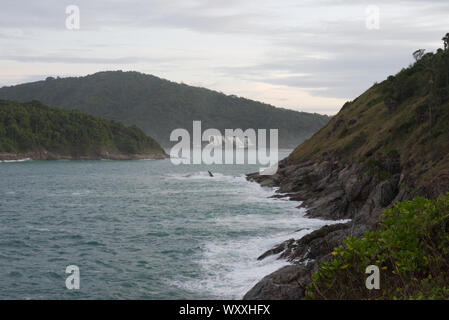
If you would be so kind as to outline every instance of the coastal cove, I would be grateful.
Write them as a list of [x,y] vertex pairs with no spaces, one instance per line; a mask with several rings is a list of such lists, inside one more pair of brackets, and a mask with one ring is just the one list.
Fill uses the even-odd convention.
[[[265,276],[290,263],[275,256],[260,261],[256,260],[262,253],[277,244],[291,238],[299,238],[327,224],[324,220],[304,218],[304,210],[297,208],[298,202],[272,198],[275,189],[262,187],[256,183],[247,181],[244,174],[258,170],[256,165],[205,166],[201,165],[175,166],[168,160],[150,161],[30,161],[0,163],[2,182],[0,192],[2,199],[0,243],[2,250],[0,256],[0,298],[35,299],[73,298],[100,299],[130,298],[143,299],[241,299],[250,288]],[[81,275],[81,289],[77,292],[65,290],[65,268],[72,264],[79,266]],[[290,151],[281,151],[280,156],[285,157]],[[214,173],[213,178],[208,175],[208,169]]]

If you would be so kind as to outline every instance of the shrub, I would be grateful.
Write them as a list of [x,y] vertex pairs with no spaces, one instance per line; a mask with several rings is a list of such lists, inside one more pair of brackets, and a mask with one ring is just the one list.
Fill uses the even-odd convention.
[[[392,209],[388,210],[381,216],[378,231],[368,232],[360,239],[350,237],[332,252],[332,259],[320,265],[306,291],[306,298],[312,299],[449,299],[449,193],[435,200],[430,200],[420,197],[410,201],[400,202]],[[365,281],[368,276],[365,272],[367,265],[377,265],[380,270],[380,289],[368,290],[365,285]]]

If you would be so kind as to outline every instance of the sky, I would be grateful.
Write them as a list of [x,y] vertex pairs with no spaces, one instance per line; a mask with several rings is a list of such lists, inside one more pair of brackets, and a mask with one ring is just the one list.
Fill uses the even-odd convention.
[[[374,84],[399,71],[413,62],[412,54],[417,48],[433,51],[442,46],[441,38],[449,31],[449,0],[413,0],[403,1],[381,0],[181,0],[69,0],[1,0],[0,21],[0,87],[45,79],[49,76],[82,76],[105,70],[138,71],[174,81],[207,88],[291,109],[332,115],[336,113],[346,101],[352,100]],[[74,5],[79,9],[79,29],[73,11],[66,11],[68,6]]]

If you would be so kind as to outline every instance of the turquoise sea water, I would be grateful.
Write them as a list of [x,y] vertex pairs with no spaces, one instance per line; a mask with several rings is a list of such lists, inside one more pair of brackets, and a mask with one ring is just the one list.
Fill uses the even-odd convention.
[[[169,160],[139,161],[31,161],[8,163],[0,163],[0,299],[238,299],[261,278],[287,263],[272,257],[260,262],[256,260],[259,255],[279,242],[294,237],[299,237],[325,224],[323,221],[303,218],[304,212],[296,208],[297,202],[268,198],[275,192],[248,181],[242,175],[259,170],[257,165],[190,165],[174,166]],[[68,290],[65,285],[67,265],[77,265],[80,269],[80,290]],[[212,171],[216,177],[209,177],[207,170]],[[288,152],[281,152],[281,156],[286,156]],[[295,233],[300,228],[308,229]]]

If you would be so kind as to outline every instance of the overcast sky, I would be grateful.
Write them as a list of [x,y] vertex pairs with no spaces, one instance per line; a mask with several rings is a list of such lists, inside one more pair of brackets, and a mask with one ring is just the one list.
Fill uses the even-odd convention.
[[[378,0],[216,0],[212,1],[198,0],[85,0],[75,1],[53,0],[1,0],[0,21],[0,86],[16,84],[44,79],[48,76],[80,76],[106,70],[134,70],[151,74],[174,81],[208,88],[269,103],[276,106],[311,112],[335,114],[345,101],[353,99],[377,81],[381,81],[412,62],[412,52],[420,47],[432,52],[442,46],[441,38],[449,29],[449,0],[410,0],[406,1]],[[67,5],[77,5],[80,10],[80,30],[66,29]],[[379,14],[378,26],[376,22],[376,9]]]

